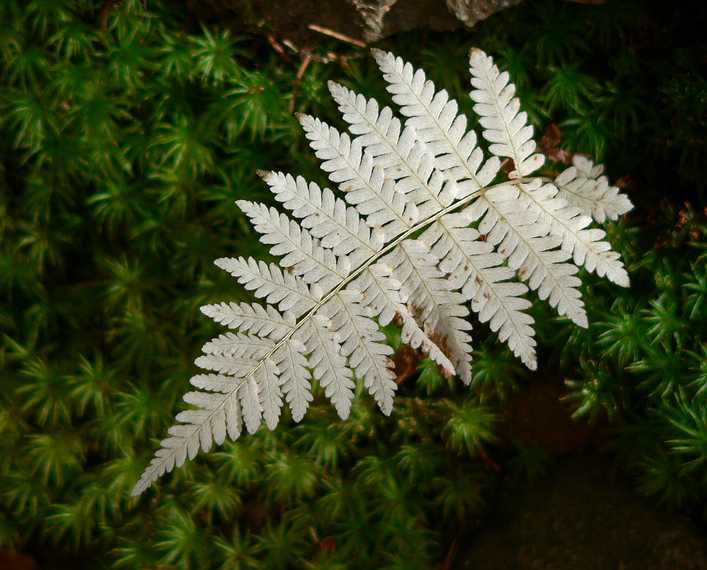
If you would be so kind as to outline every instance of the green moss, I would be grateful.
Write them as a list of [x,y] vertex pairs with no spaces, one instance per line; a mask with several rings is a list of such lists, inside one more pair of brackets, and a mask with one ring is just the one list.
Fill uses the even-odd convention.
[[[474,328],[477,378],[470,392],[442,377],[430,362],[413,363],[414,379],[401,384],[394,414],[380,417],[364,397],[354,405],[350,419],[341,423],[317,389],[312,413],[297,427],[286,421],[276,433],[259,433],[180,469],[139,501],[127,495],[168,423],[193,367],[191,359],[215,328],[197,312],[200,304],[248,298],[211,260],[227,255],[267,256],[232,201],[267,196],[255,170],[276,167],[320,179],[290,108],[336,122],[335,110],[326,96],[326,81],[332,78],[387,101],[369,57],[351,46],[329,42],[320,49],[348,55],[347,64],[312,62],[295,92],[298,61],[284,62],[260,36],[236,35],[213,24],[194,25],[176,2],[126,0],[101,16],[102,1],[10,0],[0,5],[0,371],[0,547],[32,553],[45,569],[71,564],[94,568],[320,568],[372,567],[429,568],[446,557],[458,532],[476,529],[490,507],[498,463],[517,473],[539,473],[537,449],[512,449],[495,430],[507,397],[537,379],[520,369],[506,350],[490,349],[483,326]],[[641,491],[676,507],[703,509],[707,498],[707,450],[704,433],[706,292],[704,164],[705,82],[698,48],[703,36],[679,11],[651,12],[640,2],[614,2],[598,7],[546,1],[503,11],[471,31],[428,35],[422,52],[417,31],[386,40],[381,44],[422,65],[468,109],[465,53],[478,44],[512,71],[536,128],[559,124],[563,149],[603,156],[613,178],[630,176],[628,192],[638,209],[629,220],[606,227],[611,240],[628,262],[633,288],[618,294],[599,283],[585,288],[591,327],[582,332],[538,306],[534,310],[548,374],[568,378],[568,399],[580,417],[612,419],[618,460],[638,477]],[[674,50],[672,38],[690,47]]]

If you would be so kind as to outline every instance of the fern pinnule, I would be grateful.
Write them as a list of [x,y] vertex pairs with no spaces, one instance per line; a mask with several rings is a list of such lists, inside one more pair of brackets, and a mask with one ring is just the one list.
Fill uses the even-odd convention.
[[606,176],[602,175],[604,169],[602,164],[594,165],[593,161],[580,155],[574,155],[573,160],[573,165],[562,172],[554,179],[554,184],[558,189],[558,197],[563,199],[571,206],[577,207],[583,215],[590,215],[597,223],[603,223],[607,220],[615,220],[632,209],[633,205],[630,200],[625,194],[621,194],[618,188],[610,185]]
[[[466,385],[472,381],[470,308],[529,369],[537,369],[534,332],[527,292],[534,291],[559,313],[586,328],[587,317],[579,290],[579,266],[628,287],[628,274],[599,229],[588,228],[592,215],[598,222],[616,218],[633,207],[589,160],[581,159],[553,180],[533,174],[544,162],[508,77],[480,50],[471,50],[472,99],[490,148],[487,158],[456,102],[412,65],[391,54],[375,49],[373,53],[404,120],[387,107],[330,81],[329,88],[349,129],[349,134],[305,114],[298,117],[324,172],[335,186],[330,189],[283,172],[259,172],[285,214],[274,207],[243,200],[236,201],[279,263],[268,263],[250,258],[220,258],[214,262],[266,304],[225,302],[202,306],[202,313],[233,330],[207,342],[195,364],[213,373],[196,375],[189,380],[195,389],[183,397],[194,409],[182,411],[132,492],[139,495],[158,477],[229,437],[236,440],[245,430],[252,434],[264,424],[274,430],[286,402],[295,421],[302,420],[313,398],[309,380],[316,379],[342,419],[349,416],[357,379],[361,381],[384,414],[391,414],[397,385],[389,346],[379,327],[395,321],[402,328],[401,339],[426,353],[450,375],[457,374]],[[502,175],[501,158],[511,163],[509,176]]]

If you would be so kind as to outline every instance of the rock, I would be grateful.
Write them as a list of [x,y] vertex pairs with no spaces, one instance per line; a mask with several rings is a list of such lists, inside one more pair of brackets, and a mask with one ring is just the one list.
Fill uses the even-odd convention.
[[538,568],[547,570],[707,570],[707,550],[704,536],[685,517],[662,511],[651,501],[637,495],[607,456],[592,454],[567,456],[559,460],[550,475],[534,484],[505,490],[493,520],[469,544],[467,552],[459,557],[456,567],[462,569],[505,570],[529,570]]
[[360,41],[373,42],[399,32],[420,28],[443,31],[472,26],[498,11],[521,2],[523,0],[446,0],[445,4],[437,0],[281,0],[277,2],[262,0],[190,0],[190,10],[200,18],[228,17],[235,24],[245,29],[260,28],[271,30],[277,38],[292,41],[299,49],[309,47],[321,41],[323,35],[310,29],[309,25],[315,25]]

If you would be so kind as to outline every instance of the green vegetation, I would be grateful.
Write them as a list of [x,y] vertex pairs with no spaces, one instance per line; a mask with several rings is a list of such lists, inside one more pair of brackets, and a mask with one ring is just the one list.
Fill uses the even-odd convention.
[[[473,388],[443,377],[432,363],[399,349],[400,390],[392,416],[381,416],[369,398],[358,399],[347,422],[340,421],[320,392],[301,425],[285,419],[276,433],[265,430],[203,456],[171,474],[137,501],[128,494],[166,429],[195,368],[191,359],[219,328],[199,313],[199,305],[249,296],[211,261],[219,256],[268,256],[233,202],[267,195],[256,169],[277,167],[323,182],[291,108],[339,124],[325,87],[329,78],[388,101],[370,56],[356,47],[326,42],[314,56],[332,51],[344,57],[328,62],[317,56],[297,83],[298,55],[284,62],[263,38],[188,19],[176,2],[126,0],[105,12],[92,0],[9,0],[0,4],[0,373],[0,548],[28,552],[46,568],[73,566],[92,568],[349,568],[429,568],[446,558],[456,543],[482,526],[503,477],[537,478],[553,459],[511,440],[499,428],[507,401],[548,376],[566,384],[566,404],[578,422],[609,424],[612,452],[645,494],[707,523],[707,230],[704,174],[707,83],[702,62],[704,6],[690,17],[670,7],[652,14],[638,2],[613,2],[597,7],[550,1],[504,10],[469,32],[403,34],[380,43],[423,67],[468,110],[466,51],[477,44],[511,72],[530,117],[545,136],[546,149],[559,161],[565,152],[587,152],[606,162],[612,181],[620,178],[637,210],[621,223],[606,225],[611,241],[626,261],[633,287],[624,291],[595,280],[583,287],[591,328],[581,331],[539,303],[534,308],[543,374],[529,374],[502,348],[486,340],[488,329],[476,325]],[[389,340],[397,349],[399,333],[391,327]]]

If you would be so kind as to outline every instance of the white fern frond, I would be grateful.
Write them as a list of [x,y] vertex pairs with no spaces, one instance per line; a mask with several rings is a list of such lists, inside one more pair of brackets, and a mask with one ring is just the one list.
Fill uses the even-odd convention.
[[470,96],[475,103],[474,110],[480,117],[484,138],[491,143],[489,149],[494,155],[511,158],[514,164],[514,170],[510,172],[509,177],[515,178],[529,175],[543,165],[545,158],[543,154],[535,153],[536,145],[533,136],[533,127],[527,123],[527,113],[520,111],[520,100],[515,96],[515,85],[509,81],[509,72],[500,72],[492,58],[479,49],[473,48],[470,52],[470,62],[471,84],[475,89],[471,91]]
[[[406,124],[414,129],[420,141],[425,144],[426,149],[435,159],[436,167],[444,174],[445,178],[458,184],[460,195],[467,196],[485,185],[477,181],[477,173],[483,160],[482,150],[477,146],[477,138],[473,130],[467,131],[467,118],[458,112],[458,104],[444,89],[437,91],[433,82],[426,79],[425,73],[391,53],[378,50],[372,50],[384,78],[389,83],[388,90],[393,96],[393,100],[401,107],[401,114],[407,117]],[[500,167],[500,162],[493,156],[482,168],[485,178],[492,179]]]
[[264,338],[269,338],[278,341],[295,328],[296,321],[294,314],[288,311],[281,315],[274,307],[268,305],[264,306],[256,303],[246,303],[224,302],[200,307],[201,312],[215,321],[232,329],[237,329],[243,332],[248,332]]
[[[451,291],[448,283],[437,266],[439,261],[422,242],[415,240],[408,240],[382,260],[392,268],[392,276],[401,282],[401,297],[416,321],[423,324],[423,329],[428,336],[433,333],[439,337],[438,345],[454,365],[457,372],[466,384],[471,381],[470,357],[471,351],[470,338],[466,331],[471,329],[471,324],[462,318],[468,316],[468,310],[463,304],[463,298],[459,293]],[[455,317],[451,321],[447,317]]]
[[322,169],[329,173],[330,180],[339,184],[346,201],[355,207],[365,217],[370,227],[381,227],[389,239],[408,229],[417,221],[419,213],[414,204],[407,201],[397,189],[392,179],[385,177],[383,169],[374,165],[372,156],[362,148],[360,141],[352,141],[346,133],[339,133],[336,129],[313,117],[302,115],[300,121],[317,157],[323,161],[321,165]]
[[[601,230],[588,227],[592,219],[615,219],[631,207],[630,201],[609,185],[599,166],[580,158],[552,184],[545,178],[528,176],[543,163],[508,77],[481,51],[471,51],[472,97],[493,156],[486,159],[456,102],[409,64],[389,53],[373,51],[405,123],[389,108],[330,82],[330,89],[350,129],[350,136],[313,117],[299,116],[308,139],[330,180],[339,186],[329,189],[279,171],[262,174],[278,205],[292,213],[293,219],[273,207],[242,200],[236,201],[279,263],[267,263],[250,258],[219,258],[215,263],[266,304],[225,302],[202,306],[202,313],[232,330],[207,341],[195,363],[208,372],[193,376],[184,401],[194,408],[181,412],[132,492],[139,495],[158,477],[224,440],[255,432],[264,424],[271,430],[279,423],[283,404],[287,403],[294,421],[301,421],[313,399],[311,381],[317,381],[341,418],[349,416],[358,378],[384,413],[390,415],[397,386],[390,349],[379,327],[395,322],[401,327],[401,340],[424,351],[449,374],[456,373],[467,385],[471,380],[470,307],[529,368],[536,369],[534,330],[526,292],[533,290],[559,312],[583,327],[588,323],[579,291],[578,265],[627,287],[629,276]],[[508,180],[491,185],[501,174],[499,157],[513,159],[515,167]]]
[[298,423],[304,416],[313,398],[311,391],[307,369],[309,365],[305,355],[307,350],[304,344],[296,339],[290,339],[275,352],[273,357],[280,372],[280,387],[290,408],[293,420]]
[[515,275],[513,269],[503,266],[503,257],[494,251],[493,245],[487,241],[481,241],[479,232],[475,229],[467,227],[475,220],[466,212],[444,216],[420,237],[440,260],[440,269],[448,274],[449,285],[454,289],[460,289],[464,298],[472,302],[472,310],[478,314],[480,322],[488,322],[491,329],[530,369],[536,369],[535,342],[532,327],[534,320],[525,312],[532,304],[522,296],[528,288],[520,283],[508,281]]
[[617,285],[628,287],[630,282],[619,253],[612,250],[610,244],[602,239],[606,234],[603,230],[595,228],[587,228],[592,220],[590,216],[582,214],[578,207],[568,206],[564,200],[555,198],[558,191],[553,184],[537,185],[519,185],[522,204],[539,215],[540,220],[548,225],[549,233],[560,238],[562,250],[572,256],[574,264],[584,268],[590,272],[596,272],[599,277],[606,277]]
[[300,276],[309,284],[318,286],[323,292],[327,292],[348,275],[351,265],[347,258],[335,255],[332,250],[322,248],[317,239],[312,237],[310,232],[283,214],[262,204],[239,200],[237,204],[250,219],[255,230],[261,234],[261,242],[271,246],[270,253],[276,256],[284,256],[278,261],[282,267],[291,269],[296,276]]
[[297,218],[301,219],[302,226],[308,229],[313,236],[321,240],[321,247],[332,249],[337,256],[347,256],[353,266],[357,266],[367,258],[379,251],[384,244],[383,233],[374,231],[361,219],[355,208],[349,207],[328,188],[322,189],[316,184],[301,177],[296,178],[279,172],[262,173],[263,178],[279,202]]
[[319,381],[325,392],[326,397],[330,399],[341,419],[346,419],[349,415],[355,387],[351,370],[347,365],[346,359],[342,354],[341,344],[337,336],[332,333],[327,327],[328,319],[315,315],[305,326],[302,338],[309,352],[309,365],[312,369],[314,378]]
[[573,276],[578,269],[564,262],[570,257],[567,253],[556,249],[562,242],[551,234],[551,227],[537,211],[521,203],[519,187],[531,188],[531,185],[516,184],[498,187],[485,193],[471,206],[463,212],[473,220],[482,218],[477,231],[484,233],[487,242],[497,247],[497,251],[529,286],[533,290],[537,290],[541,299],[548,299],[551,306],[557,310],[558,314],[566,316],[578,325],[587,327],[587,318],[578,288],[580,281]]
[[622,215],[633,209],[633,204],[627,196],[619,191],[619,188],[610,185],[607,177],[602,175],[603,165],[596,165],[590,160],[580,155],[574,155],[573,164],[555,178],[554,183],[559,191],[557,196],[563,199],[571,206],[577,207],[582,214],[590,216],[599,223],[603,223],[607,220],[615,221]]
[[215,265],[231,274],[243,286],[258,298],[264,299],[268,303],[276,306],[285,313],[290,312],[296,319],[316,306],[322,295],[321,289],[315,286],[311,288],[302,280],[297,278],[289,272],[283,272],[281,268],[274,264],[268,264],[262,261],[249,258],[238,257],[240,258],[219,258],[214,261]]

